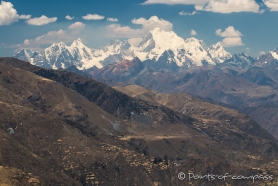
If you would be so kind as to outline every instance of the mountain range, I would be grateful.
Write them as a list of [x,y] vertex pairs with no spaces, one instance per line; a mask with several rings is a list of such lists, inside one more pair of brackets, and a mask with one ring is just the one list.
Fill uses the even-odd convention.
[[78,39],[68,46],[62,42],[53,44],[49,47],[39,51],[24,49],[11,58],[0,58],[0,145],[0,185],[142,185],[255,185],[251,180],[231,180],[227,181],[217,180],[210,182],[203,180],[190,181],[187,176],[183,182],[176,177],[179,172],[193,172],[202,175],[209,173],[220,175],[226,173],[233,175],[273,175],[274,180],[255,180],[256,185],[277,185],[278,139],[278,48],[257,57],[248,56],[244,53],[231,55],[219,42],[208,47],[202,40],[194,38],[183,39],[173,32],[155,28],[146,34],[138,45],[133,45],[128,41],[113,40],[101,49],[90,49]]
[[210,99],[212,103],[223,104],[226,106],[231,107],[247,114],[277,138],[278,138],[277,112],[278,104],[278,78],[277,74],[278,62],[275,58],[271,57],[274,54],[268,53],[258,58],[249,57],[244,54],[236,54],[230,59],[220,64],[209,66],[195,67],[180,72],[166,71],[160,71],[150,66],[144,62],[142,63],[137,57],[133,60],[124,60],[113,65],[107,66],[101,69],[87,70],[86,74],[91,77],[108,84],[112,86],[123,86],[135,84],[157,91],[167,93],[188,93],[199,96],[206,99]]
[[189,68],[195,66],[201,66],[205,64],[212,65],[224,62],[226,60],[232,57],[230,53],[226,52],[219,42],[209,47],[203,41],[192,37],[185,40],[172,31],[165,31],[159,28],[156,28],[147,33],[138,46],[134,46],[128,41],[113,40],[107,46],[102,49],[91,49],[84,45],[80,39],[75,40],[69,47],[62,42],[53,44],[49,47],[41,51],[33,51],[29,49],[24,49],[15,55],[15,57],[29,62],[35,65],[47,68],[58,69],[60,68],[65,69],[73,65],[82,70],[91,68],[94,66],[101,68],[110,64],[114,64],[124,59],[130,60],[137,57],[142,61],[150,60],[153,62],[165,63],[169,64],[169,63],[182,68]]
[[[278,155],[278,141],[264,129],[248,116],[233,109],[207,102],[185,93],[173,94],[166,94],[153,91],[137,85],[113,88],[96,80],[63,70],[45,69],[14,58],[0,58],[0,142],[0,183],[8,185],[113,185],[193,185],[218,185],[229,184],[243,186],[255,184],[250,180],[216,180],[212,182],[205,180],[189,180],[187,176],[182,182],[176,175],[180,172],[194,172],[201,174],[211,173],[217,175],[228,173],[232,175],[243,175],[247,176],[261,174],[273,176],[273,180],[255,180],[256,184],[272,184],[278,175],[277,169]],[[120,70],[129,64],[128,60],[120,66]]]
[[211,99],[218,104],[223,104],[239,110],[249,115],[278,139],[278,131],[277,118],[275,112],[278,108],[277,95],[277,86],[278,78],[277,74],[278,54],[278,48],[277,48],[258,57],[249,56],[243,53],[232,55],[224,50],[220,43],[207,47],[203,41],[195,38],[190,38],[185,40],[178,36],[173,31],[169,32],[156,28],[149,32],[136,47],[127,41],[123,41],[115,40],[102,49],[90,49],[83,44],[80,39],[75,40],[69,47],[62,43],[55,43],[49,47],[41,51],[32,51],[28,49],[24,49],[14,56],[28,62],[34,65],[51,69],[62,69],[80,74],[80,75],[93,78],[113,86],[118,85],[125,86],[131,84],[137,84],[159,92],[172,93],[183,92]]

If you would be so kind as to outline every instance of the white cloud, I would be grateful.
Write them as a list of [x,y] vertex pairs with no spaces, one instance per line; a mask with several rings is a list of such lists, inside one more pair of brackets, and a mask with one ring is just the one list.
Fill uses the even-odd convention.
[[260,51],[259,54],[262,55],[266,54],[266,52],[264,51]]
[[48,18],[47,16],[43,15],[42,16],[37,18],[37,17],[30,19],[26,21],[29,25],[34,25],[38,26],[45,25],[50,23],[55,22],[57,21],[57,17]]
[[[141,5],[157,4],[161,4],[174,5],[178,4],[189,5],[195,5],[195,9],[197,10],[204,11],[208,11],[222,13],[243,12],[247,12],[262,13],[263,11],[264,10],[260,10],[260,5],[254,0],[147,0]],[[263,1],[268,1],[271,7],[277,6],[272,2],[277,1],[278,0],[265,0]]]
[[138,37],[142,36],[144,32],[143,29],[133,29],[128,26],[122,26],[119,24],[111,24],[106,27],[107,33],[107,37],[116,38],[125,38]]
[[68,20],[71,20],[75,18],[68,15],[64,17]]
[[182,11],[178,13],[180,14],[178,15],[183,15],[184,16],[188,15],[191,16],[197,14],[197,13],[198,12],[194,11],[191,13],[186,12]]
[[215,34],[221,37],[237,37],[244,36],[237,30],[235,30],[233,26],[230,26],[226,28],[224,32],[223,30],[223,33],[221,29],[216,30]]
[[153,16],[148,19],[148,20],[144,18],[133,19],[132,22],[133,24],[137,24],[142,26],[142,30],[143,29],[148,31],[153,29],[157,27],[161,28],[162,29],[167,31],[171,31],[173,26],[172,23],[161,18],[160,20],[157,16]]
[[8,25],[14,22],[18,21],[19,15],[17,13],[16,9],[13,8],[13,4],[9,2],[1,1],[0,8],[0,25]]
[[33,50],[39,50],[42,48],[39,46],[43,45],[57,43],[63,41],[61,42],[67,43],[71,42],[80,36],[79,32],[80,30],[74,28],[77,28],[76,25],[82,25],[80,24],[75,24],[75,23],[71,25],[75,25],[73,30],[69,28],[71,30],[65,30],[61,29],[57,31],[56,30],[52,31],[50,31],[47,33],[37,37],[33,39],[25,39],[23,43],[19,44],[14,44],[9,47],[13,48],[17,48],[16,49],[15,51],[19,51],[23,49],[24,48],[29,48]]
[[51,44],[57,42],[63,41],[65,42],[72,41],[72,38],[70,38],[65,30],[59,29],[61,30],[55,31],[50,31],[46,34],[39,36],[36,38],[32,40],[29,40],[29,43],[40,45],[43,44]]
[[81,22],[76,22],[72,24],[67,28],[74,30],[74,29],[78,29],[79,30],[84,28],[85,26],[85,24]]
[[39,36],[35,38],[30,39],[26,39],[22,42],[24,43],[14,44],[5,45],[2,47],[9,48],[15,48],[14,52],[18,52],[24,48],[28,48],[34,50],[41,50],[41,45],[49,45],[55,43],[63,42],[66,43],[70,43],[77,38],[81,38],[83,34],[81,34],[83,28],[86,25],[80,22],[75,22],[69,26],[67,30],[62,30],[64,29],[50,31],[45,34]]
[[21,15],[20,14],[19,19],[30,19],[31,17],[31,15]]
[[36,51],[41,50],[40,48],[27,45],[21,44],[9,44],[1,43],[0,46],[0,48],[4,48],[13,49],[13,52],[16,53],[20,52],[22,49],[26,48]]
[[197,33],[195,30],[191,30],[190,35],[194,36],[198,34]]
[[127,40],[130,41],[128,42],[135,46],[138,46],[139,44],[142,40],[142,38],[131,38]]
[[264,11],[260,10],[260,6],[257,4],[255,0],[212,0],[207,3],[203,4],[197,4],[195,7],[196,10],[203,11],[208,11],[222,13],[243,12],[248,12],[261,13]]
[[264,4],[271,10],[269,11],[278,11],[278,0],[263,0]]
[[13,4],[9,2],[1,1],[0,8],[0,26],[3,25],[9,25],[13,23],[18,21],[18,19],[30,19],[31,17],[31,15],[19,15],[17,14],[17,10],[13,8]]
[[107,21],[113,22],[117,22],[119,20],[116,18],[107,18]]
[[157,4],[163,4],[174,5],[179,4],[190,5],[201,4],[209,2],[209,0],[147,0],[143,3],[142,4],[142,5]]
[[128,26],[122,26],[119,24],[112,24],[107,26],[107,36],[113,38],[122,38],[143,37],[146,33],[155,28],[158,27],[162,29],[167,31],[171,31],[173,26],[172,23],[163,19],[159,19],[157,16],[153,16],[148,19],[143,18],[133,19],[131,22],[134,24],[142,26],[140,27],[142,28],[134,29]]
[[30,45],[30,40],[29,39],[25,39],[24,41],[24,45]]
[[105,18],[104,16],[96,14],[87,14],[86,16],[82,16],[83,19],[88,20],[101,20]]
[[229,38],[224,38],[221,43],[222,46],[225,47],[232,47],[245,45],[242,43],[241,37],[227,37]]
[[28,43],[34,45],[51,44],[59,42],[62,42],[60,41],[67,43],[67,42],[71,42],[77,38],[78,37],[80,37],[80,32],[84,27],[86,25],[81,22],[76,22],[74,23],[67,28],[70,30],[65,30],[61,29],[57,31],[56,30],[52,31],[50,31],[47,33],[37,37],[34,39],[29,39],[27,42],[25,39],[26,43]]
[[224,38],[221,43],[222,46],[225,47],[229,47],[240,46],[245,45],[242,42],[241,36],[243,36],[241,32],[237,30],[232,26],[228,26],[223,32],[222,29],[217,29],[215,33],[217,35]]
[[44,34],[35,38],[36,39],[25,39],[23,43],[17,44],[13,44],[9,45],[9,48],[17,48],[13,51],[16,52],[17,52],[25,48],[28,48],[34,50],[41,50],[40,45],[49,44],[51,44],[63,41],[64,42],[72,42],[75,38],[76,40],[77,36],[70,32],[71,33],[68,33],[64,30],[61,29],[57,31],[50,31],[46,34]]

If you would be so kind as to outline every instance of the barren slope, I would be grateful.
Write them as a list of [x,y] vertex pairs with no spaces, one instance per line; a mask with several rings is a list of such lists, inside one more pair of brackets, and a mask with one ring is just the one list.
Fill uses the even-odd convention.
[[[188,183],[188,177],[183,181],[177,180],[177,173],[181,171],[186,172],[193,171],[199,174],[205,174],[209,172],[216,174],[224,173],[250,175],[258,173],[262,170],[269,174],[278,175],[276,171],[277,159],[277,141],[258,126],[253,121],[232,111],[232,116],[239,119],[231,122],[219,123],[222,119],[209,114],[198,118],[197,109],[203,109],[211,105],[207,105],[201,101],[192,104],[195,108],[187,116],[159,104],[157,100],[147,94],[146,89],[137,88],[134,95],[143,95],[153,102],[132,98],[101,83],[75,74],[61,71],[48,70],[32,66],[24,62],[9,58],[0,60],[0,136],[0,166],[6,167],[3,173],[6,184],[26,184],[33,179],[44,185],[103,185],[183,185]],[[244,185],[253,184],[249,181],[242,181],[228,180],[235,185]],[[207,185],[220,185],[225,183],[219,181],[213,182],[206,182]],[[204,180],[195,180],[193,184],[202,184]],[[166,106],[167,99],[160,99]],[[147,122],[146,118],[150,118],[151,122]],[[176,101],[172,104],[179,105]],[[12,65],[22,68],[14,68]],[[207,116],[207,123],[204,122]]]

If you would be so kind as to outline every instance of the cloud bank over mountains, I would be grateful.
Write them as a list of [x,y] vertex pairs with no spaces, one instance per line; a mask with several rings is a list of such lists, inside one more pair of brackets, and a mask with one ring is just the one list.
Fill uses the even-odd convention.
[[159,18],[156,16],[152,16],[148,19],[146,19],[142,17],[137,19],[135,18],[130,22],[135,25],[139,25],[140,27],[141,28],[134,29],[128,26],[122,26],[119,24],[112,24],[107,26],[107,36],[111,38],[126,38],[143,37],[146,33],[155,28],[158,27],[162,29],[167,31],[171,31],[173,27],[173,24],[170,22],[161,18]]

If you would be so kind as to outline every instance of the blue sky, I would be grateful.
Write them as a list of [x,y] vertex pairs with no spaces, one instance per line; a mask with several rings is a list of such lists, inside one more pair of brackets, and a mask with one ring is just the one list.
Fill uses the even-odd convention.
[[1,1],[0,10],[0,56],[12,56],[18,51],[23,48],[31,48],[37,50],[48,46],[52,43],[62,41],[69,45],[75,39],[80,38],[88,47],[95,48],[99,48],[105,46],[112,39],[129,40],[134,43],[138,43],[147,32],[155,27],[160,27],[166,30],[172,30],[185,39],[191,37],[204,40],[207,46],[221,41],[227,51],[234,53],[244,52],[250,55],[257,56],[262,52],[266,52],[278,47],[278,0],[165,0],[73,0],[69,1],[59,0],[9,0]]

